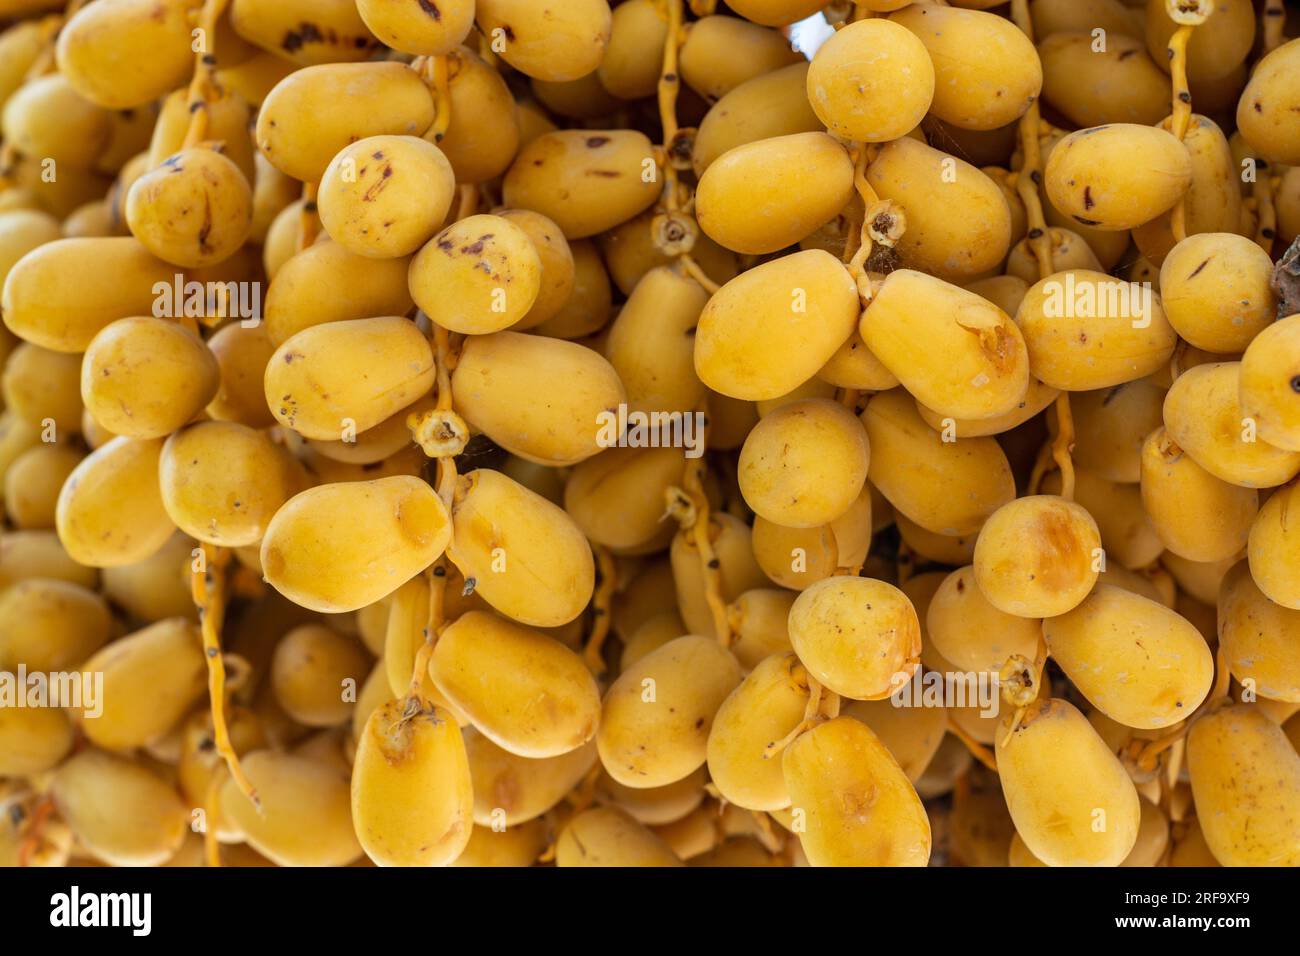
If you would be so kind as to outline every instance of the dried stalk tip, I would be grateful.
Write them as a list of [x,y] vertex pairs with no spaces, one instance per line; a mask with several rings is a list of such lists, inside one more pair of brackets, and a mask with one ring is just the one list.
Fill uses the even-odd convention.
[[688,254],[693,248],[698,235],[698,227],[694,220],[678,212],[656,214],[651,225],[653,243],[658,251],[667,256],[674,258],[683,254]]
[[407,425],[411,430],[415,441],[430,458],[444,458],[455,457],[463,452],[470,439],[469,427],[455,411],[435,409],[419,415],[410,415],[407,420]]
[[1206,22],[1213,10],[1213,3],[1209,0],[1166,0],[1165,6],[1167,14],[1174,23],[1185,26],[1198,26]]

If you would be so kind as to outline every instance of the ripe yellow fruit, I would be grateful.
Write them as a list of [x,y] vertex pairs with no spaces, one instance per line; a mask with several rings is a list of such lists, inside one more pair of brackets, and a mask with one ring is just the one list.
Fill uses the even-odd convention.
[[102,695],[98,708],[83,706],[77,716],[83,733],[95,744],[109,750],[124,751],[152,744],[172,730],[206,690],[206,665],[197,625],[181,618],[170,618],[113,642],[80,665],[84,673],[103,674]]
[[[480,732],[501,747],[520,756],[535,758],[555,757],[579,748],[594,736],[600,717],[599,690],[581,658],[554,638],[490,613],[471,611],[461,616],[439,636],[429,667],[430,677],[452,705],[469,719]],[[503,683],[498,676],[503,670],[515,676]]]
[[895,246],[904,264],[952,282],[966,282],[998,269],[1013,242],[1011,209],[1001,187],[983,171],[956,157],[905,136],[885,145],[867,169],[867,181],[881,198],[902,205],[907,227]]
[[753,810],[773,810],[789,806],[790,798],[779,758],[766,752],[768,745],[785,737],[803,719],[809,700],[807,673],[795,653],[778,653],[765,658],[726,699],[718,710],[708,739],[707,754],[709,776],[724,798],[731,803]]
[[487,334],[509,328],[524,319],[538,298],[542,280],[542,260],[527,233],[513,222],[496,215],[476,215],[459,220],[434,236],[410,261],[409,284],[412,298],[432,320],[450,331],[471,334]]
[[1276,314],[1276,298],[1269,285],[1273,266],[1270,256],[1249,239],[1228,233],[1210,232],[1189,236],[1173,248],[1163,263],[1160,273],[1161,302],[1170,322],[1181,337],[1196,347],[1216,353],[1233,354],[1244,351],[1256,337],[1270,327]]
[[872,19],[850,23],[824,43],[813,58],[807,80],[808,100],[829,131],[845,139],[869,142],[886,142],[899,139],[918,125],[930,108],[936,87],[934,65],[924,44],[911,31],[888,20]]
[[1029,384],[1029,356],[1019,328],[1006,313],[978,295],[911,269],[891,272],[864,312],[859,327],[863,342],[919,402],[943,416],[959,419],[986,419],[1010,413],[1024,398]]
[[1257,434],[1259,424],[1247,414],[1241,404],[1242,362],[1222,362],[1196,366],[1186,371],[1175,380],[1165,399],[1164,418],[1169,436],[1209,473],[1229,483],[1249,488],[1266,488],[1284,484],[1300,472],[1300,452],[1273,446]]
[[360,644],[353,638],[321,624],[305,624],[290,631],[277,642],[270,664],[270,679],[277,703],[297,722],[309,727],[332,727],[346,723],[352,715],[354,695],[369,667],[369,660]]
[[1025,339],[1033,372],[1044,384],[1067,391],[1083,391],[1105,388],[1143,378],[1167,365],[1178,340],[1158,297],[1147,286],[1115,279],[1103,273],[1086,270],[1068,270],[1038,281],[1026,294],[1015,317]]
[[[1072,132],[1055,145],[1047,161],[1044,179],[1048,196],[1057,209],[1083,225],[1109,230],[1129,229],[1144,224],[1172,207],[1187,190],[1192,178],[1191,160],[1186,147],[1171,134],[1163,130],[1127,123],[1118,123]],[[1136,153],[1147,157],[1139,167],[1124,159]]]
[[860,421],[839,403],[824,398],[787,404],[761,419],[744,443],[738,465],[738,483],[746,502],[761,517],[787,527],[809,528],[828,524],[843,515],[858,499],[867,475],[870,453],[867,435]]
[[303,66],[341,61],[367,59],[378,45],[367,29],[354,2],[347,0],[234,0],[230,14],[231,25],[239,36],[251,43]]
[[155,866],[163,863],[179,848],[187,830],[188,812],[173,787],[145,764],[91,748],[81,751],[61,765],[52,778],[50,792],[60,816],[80,842],[95,858],[115,866]]
[[977,585],[973,567],[967,566],[954,571],[946,577],[933,594],[926,615],[925,633],[928,644],[959,669],[972,672],[998,672],[1012,655],[1034,660],[1042,627],[1037,619],[1014,616],[998,609],[988,601]]
[[1291,316],[1264,327],[1250,343],[1241,359],[1239,392],[1242,413],[1256,422],[1261,438],[1278,448],[1290,451],[1300,451],[1300,364],[1297,360],[1297,347],[1300,343],[1300,316]]
[[149,251],[165,261],[188,268],[208,266],[227,260],[245,243],[252,225],[252,190],[245,176],[232,161],[211,148],[185,148],[136,180],[127,195],[126,216],[132,233]]
[[950,536],[974,534],[996,510],[1015,499],[1015,483],[1007,457],[993,437],[956,437],[955,441],[944,441],[941,434],[926,424],[909,394],[901,388],[874,396],[861,416],[872,448],[868,479],[898,512],[930,533]]
[[689,24],[679,54],[681,77],[685,84],[707,100],[717,99],[747,81],[802,59],[799,53],[791,49],[790,42],[782,33],[733,16],[708,15]]
[[1300,757],[1280,727],[1254,708],[1235,705],[1207,714],[1193,724],[1187,739],[1188,768],[1199,821],[1205,842],[1216,859],[1226,866],[1294,866],[1300,863],[1300,813],[1292,796],[1300,783]]
[[835,257],[821,250],[806,250],[761,264],[727,283],[711,297],[700,317],[695,339],[695,367],[703,383],[729,397],[750,400],[772,399],[784,395],[810,379],[852,334],[859,312],[857,289],[846,269]]
[[[425,4],[408,0],[356,0],[357,12],[369,30],[388,47],[410,54],[433,56],[449,53],[465,40],[474,26],[475,3],[470,0],[454,0]],[[436,17],[430,10],[437,10]]]
[[1300,632],[1300,611],[1274,602],[1261,589],[1252,576],[1247,562],[1240,562],[1225,575],[1219,589],[1218,614],[1218,631],[1221,648],[1226,657],[1229,670],[1237,681],[1248,684],[1258,696],[1274,700],[1300,703],[1300,664],[1290,650]]
[[1108,30],[1104,50],[1099,52],[1091,31],[1101,24],[1090,19],[1086,27],[1057,34],[1038,33],[1041,38],[1037,48],[1043,71],[1043,100],[1079,127],[1095,127],[1107,124],[1131,124],[1154,125],[1170,112],[1170,81],[1147,53],[1141,34],[1135,29],[1123,32]]
[[256,142],[264,157],[285,174],[305,182],[319,182],[334,157],[349,144],[374,135],[422,135],[434,122],[434,106],[431,94],[416,72],[398,62],[374,62],[366,63],[333,63],[311,66],[290,73],[269,92],[258,113]]
[[321,485],[294,496],[275,514],[261,543],[260,558],[265,577],[279,592],[301,606],[329,614],[357,610],[389,594],[441,556],[451,536],[451,521],[441,500],[426,482],[407,476]]
[[689,775],[705,762],[710,729],[719,707],[741,680],[740,666],[731,653],[712,637],[684,636],[668,642],[624,671],[606,692],[597,738],[597,750],[606,771],[614,780],[628,787],[645,788],[668,785]]
[[926,866],[931,851],[931,828],[919,796],[892,755],[866,724],[845,715],[820,725],[803,734],[787,747],[782,760],[783,772],[790,795],[792,811],[802,816],[805,828],[800,837],[801,846],[812,866]]
[[71,557],[80,563],[97,567],[108,567],[134,563],[153,554],[170,538],[175,528],[163,505],[158,475],[159,461],[163,444],[161,439],[132,439],[119,436],[86,457],[67,479],[59,495],[56,516],[58,535]]
[[471,835],[474,796],[466,748],[455,720],[430,702],[410,698],[387,701],[374,710],[359,737],[351,781],[351,814],[361,846],[372,860],[382,866],[440,866],[454,861],[466,847]]
[[1248,550],[1251,574],[1260,589],[1274,602],[1290,609],[1300,610],[1300,550],[1297,546],[1300,533],[1293,519],[1300,508],[1300,486],[1292,484],[1274,492],[1260,510],[1249,531]]
[[322,223],[332,239],[355,254],[371,258],[396,258],[412,254],[433,236],[446,217],[454,194],[455,178],[451,165],[438,147],[416,136],[372,136],[347,146],[334,157],[321,180],[318,203]]
[[798,242],[839,214],[853,194],[853,165],[844,147],[826,133],[807,132],[741,144],[717,158],[700,179],[696,195],[696,216],[701,229],[720,245],[741,253],[762,254],[776,251]]
[[634,130],[564,130],[544,134],[521,149],[503,180],[502,193],[506,206],[533,210],[554,220],[569,240],[595,235],[625,222],[654,204],[661,190],[660,177],[649,138]]
[[1237,123],[1239,131],[1256,154],[1274,162],[1291,165],[1300,164],[1300,134],[1294,129],[1290,112],[1294,107],[1295,79],[1300,63],[1300,42],[1291,40],[1269,53],[1258,62],[1237,104]]
[[572,0],[552,6],[534,4],[528,0],[476,0],[475,15],[478,25],[484,35],[504,45],[500,55],[510,65],[531,77],[549,81],[560,81],[578,79],[594,71],[602,61],[611,32],[611,12],[607,0]]
[[382,317],[313,325],[287,339],[274,353],[264,375],[266,402],[278,421],[306,438],[335,440],[371,429],[430,391],[436,376],[432,348],[413,322],[399,317]]
[[816,582],[801,593],[790,609],[789,632],[792,647],[812,676],[840,696],[872,701],[888,696],[909,680],[920,664],[921,628],[916,609],[902,591],[887,582],[869,578],[835,576]]
[[1163,425],[1151,432],[1142,447],[1140,479],[1143,507],[1152,527],[1165,547],[1186,559],[1196,561],[1220,561],[1234,558],[1241,553],[1260,510],[1259,493],[1254,489],[1231,484],[1208,472],[1170,438]]
[[1209,693],[1214,674],[1213,659],[1205,640],[1190,622],[1160,604],[1117,587],[1100,583],[1085,600],[1066,614],[1043,621],[1043,633],[1052,657],[1078,688],[1099,710],[1125,726],[1153,730],[1170,726],[1190,716]]
[[336,766],[306,757],[269,750],[257,750],[243,756],[241,764],[261,803],[257,808],[229,778],[220,789],[218,799],[220,810],[256,851],[281,866],[343,866],[355,861],[364,852],[356,835],[350,807],[348,778]]
[[406,285],[410,259],[374,259],[354,254],[336,242],[323,240],[287,258],[274,276],[265,296],[265,330],[273,345],[278,347],[295,334],[308,328],[333,322],[362,319],[378,316],[402,316],[412,308],[413,301]]
[[1141,812],[1138,794],[1125,769],[1081,713],[1064,699],[1046,699],[1031,703],[1013,732],[1007,725],[1010,715],[1004,715],[997,754],[999,775],[1010,815],[1025,845],[1034,856],[1051,866],[1118,866],[1136,844]]
[[973,563],[976,582],[984,596],[997,608],[1015,616],[1034,618],[1061,615],[1077,606],[1088,595],[1096,581],[1103,558],[1099,528],[1089,512],[1076,503],[1050,494],[1019,498],[998,509],[981,528],[976,543]]
[[669,846],[649,829],[638,823],[624,811],[615,807],[598,807],[581,812],[571,819],[560,834],[556,848],[556,864],[560,867],[675,867],[683,865]]
[[[577,343],[508,331],[468,338],[451,380],[455,407],[466,420],[506,450],[534,462],[554,466],[573,465],[600,452],[606,412],[613,416],[627,395],[612,366],[595,351]],[[555,390],[554,382],[565,382],[564,390]]]
[[196,4],[191,0],[111,0],[103,5],[80,8],[59,33],[56,51],[59,70],[82,95],[105,108],[123,110],[139,107],[184,84],[192,71],[194,59],[189,16]]
[[594,584],[594,564],[588,542],[574,521],[559,507],[497,471],[478,469],[458,478],[451,510],[453,533],[447,552],[450,559],[488,603],[519,623],[540,627],[553,627],[568,623],[579,615],[590,600]]
[[[4,284],[2,308],[5,325],[28,342],[62,352],[83,353],[97,333],[116,319],[151,314],[161,287],[171,287],[176,268],[160,261],[133,237],[61,239],[41,245],[14,264]],[[77,282],[67,282],[68,275],[77,275]]]
[[179,324],[161,319],[142,317],[118,320],[103,329],[89,344],[81,368],[81,397],[87,409],[98,424],[116,434],[134,438],[156,438],[166,436],[196,416],[216,395],[221,374],[215,357],[199,337]]
[[[889,20],[910,30],[925,45],[935,68],[934,96],[929,113],[962,129],[991,130],[1008,125],[1024,114],[1038,97],[1043,81],[1043,72],[1032,43],[1014,23],[1001,16],[982,11],[927,5],[912,5],[890,15]],[[972,61],[968,53],[977,49],[980,55]]]

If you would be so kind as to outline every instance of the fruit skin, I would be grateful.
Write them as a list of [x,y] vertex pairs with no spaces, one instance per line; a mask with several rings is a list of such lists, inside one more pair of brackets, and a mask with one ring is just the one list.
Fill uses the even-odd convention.
[[[62,238],[38,247],[18,261],[9,272],[3,288],[2,309],[5,326],[25,340],[58,352],[83,353],[97,333],[116,319],[152,314],[160,287],[173,285],[176,268],[157,258],[133,237]],[[77,283],[66,282],[66,276],[77,275]]]
[[631,130],[563,130],[544,134],[523,147],[506,173],[501,189],[506,206],[533,210],[550,218],[560,226],[566,238],[571,240],[596,235],[627,221],[654,204],[661,191],[661,173],[654,164],[652,144],[644,134]]
[[522,227],[497,215],[476,215],[462,219],[438,233],[415,254],[411,261],[408,279],[411,296],[432,320],[450,331],[471,334],[491,334],[516,325],[529,313],[541,290],[543,266],[537,249]]
[[1084,695],[1109,717],[1131,728],[1150,729],[1166,728],[1192,715],[1209,693],[1214,676],[1214,661],[1206,641],[1191,623],[1163,605],[1111,585],[1101,584],[1071,612],[1043,621],[1043,634],[1051,655]]
[[449,714],[429,702],[413,698],[385,701],[370,715],[360,736],[351,779],[351,814],[362,849],[380,866],[442,866],[454,861],[466,847],[472,832],[473,791],[469,764],[460,730]]
[[1025,398],[1029,383],[1029,357],[1021,331],[1007,314],[982,297],[919,272],[903,269],[890,273],[866,310],[858,327],[864,343],[918,401],[941,415],[958,419],[986,419],[1009,413]]
[[845,149],[828,134],[811,132],[771,138],[739,145],[718,157],[700,179],[696,194],[696,216],[701,229],[719,244],[734,251],[751,254],[773,253],[806,237],[839,214],[853,194],[853,164]]
[[356,0],[357,12],[369,30],[387,46],[410,54],[434,56],[449,53],[465,40],[474,26],[475,4],[469,0],[454,0],[450,4],[445,0],[437,5],[439,14],[436,18],[429,15],[426,5],[412,0]]
[[286,340],[272,356],[263,378],[267,403],[279,422],[309,439],[332,440],[372,428],[431,390],[435,377],[433,354],[428,340],[411,321],[395,316],[326,323],[309,327]]
[[265,158],[284,173],[303,182],[318,182],[337,153],[351,143],[372,135],[423,135],[433,123],[435,112],[431,93],[416,73],[400,62],[338,63],[310,66],[293,72],[275,86],[261,105],[256,126],[256,143]]
[[61,819],[65,821],[83,846],[96,858],[116,866],[156,866],[166,861],[179,847],[185,835],[189,813],[171,784],[144,764],[89,747],[63,762],[51,779],[50,792]]
[[[889,20],[912,31],[926,47],[934,64],[935,82],[930,114],[963,129],[992,130],[1013,123],[1030,108],[1043,86],[1043,70],[1033,44],[1012,21],[983,11],[914,4],[890,15]],[[981,55],[972,61],[968,56],[969,51],[978,49]]]
[[1210,852],[1225,866],[1295,866],[1300,864],[1300,810],[1293,796],[1300,786],[1300,757],[1280,727],[1255,708],[1240,705],[1227,707],[1203,716],[1193,724],[1187,738],[1188,769],[1199,822]]
[[1256,421],[1261,438],[1278,448],[1290,451],[1300,451],[1300,314],[1280,319],[1262,329],[1249,344],[1241,360],[1239,393],[1242,414]]
[[799,736],[784,750],[782,766],[794,810],[804,811],[806,829],[799,840],[810,863],[815,866],[927,866],[931,848],[931,826],[919,797],[889,751],[865,724],[850,717],[837,717]]
[[1284,484],[1300,472],[1300,451],[1291,451],[1273,446],[1255,433],[1258,423],[1246,416],[1241,404],[1242,362],[1218,362],[1189,368],[1175,380],[1164,401],[1164,418],[1168,435],[1204,469],[1224,481],[1247,488],[1269,488]]
[[667,785],[688,776],[706,761],[708,737],[716,711],[741,680],[740,666],[731,653],[711,637],[683,636],[646,655],[618,677],[606,693],[596,739],[598,753],[607,773],[618,783],[640,789]]
[[1119,866],[1136,843],[1140,814],[1139,797],[1125,769],[1081,713],[1064,699],[1045,699],[1030,704],[1013,731],[1010,727],[1010,708],[1004,708],[998,748],[1000,780],[1015,828],[1032,854],[1050,866]]
[[135,181],[127,195],[126,214],[131,231],[149,250],[163,260],[189,269],[222,263],[240,249],[248,237],[252,221],[252,190],[245,176],[232,161],[214,150],[201,148],[184,149]]
[[1296,130],[1290,113],[1296,105],[1296,79],[1300,74],[1300,40],[1291,40],[1269,53],[1259,61],[1237,104],[1237,123],[1239,131],[1257,155],[1273,162],[1289,165],[1300,164],[1300,133]]
[[351,815],[348,778],[337,766],[299,755],[264,749],[243,755],[240,762],[261,803],[256,808],[229,777],[220,788],[218,798],[220,810],[253,848],[280,866],[345,866],[363,855]]
[[1225,574],[1219,588],[1217,618],[1220,647],[1232,676],[1242,683],[1248,682],[1259,697],[1300,704],[1300,663],[1292,651],[1300,632],[1300,611],[1271,601],[1251,575],[1249,564],[1243,560]]
[[931,533],[948,536],[971,535],[978,531],[995,511],[1016,498],[1015,482],[1008,459],[994,437],[957,437],[954,442],[944,442],[942,436],[922,419],[911,396],[904,389],[895,389],[874,396],[860,417],[866,428],[872,452],[868,476],[870,482],[902,515]]
[[886,142],[900,138],[916,127],[930,108],[935,90],[935,70],[928,51],[918,38],[908,30],[888,20],[874,19],[853,22],[828,39],[815,54],[807,78],[808,101],[830,132],[845,139],[869,142]]
[[825,686],[842,696],[865,700],[886,698],[909,680],[920,664],[921,628],[917,612],[905,594],[885,581],[836,575],[813,584],[799,595],[790,611],[789,626],[791,644],[809,673]]
[[556,865],[560,867],[678,867],[683,865],[671,848],[658,836],[617,807],[598,807],[586,810],[574,816],[560,834],[556,847]]
[[1088,391],[1119,385],[1145,377],[1166,366],[1177,344],[1177,336],[1158,298],[1148,287],[1089,270],[1066,270],[1038,281],[1027,291],[1014,318],[1025,339],[1032,371],[1044,384],[1066,391]]
[[[429,666],[430,677],[449,702],[497,745],[518,755],[535,759],[559,756],[579,748],[594,736],[601,712],[600,696],[595,681],[578,655],[551,637],[498,616],[472,610],[461,616],[441,634]],[[517,675],[511,682],[500,682],[495,675],[501,671]]]
[[82,361],[80,392],[84,403],[99,425],[116,434],[139,438],[163,438],[200,413],[216,394],[221,380],[217,360],[199,337],[174,321],[142,317],[118,320],[105,328],[91,342]]
[[87,456],[68,478],[59,495],[56,518],[59,537],[69,555],[79,563],[97,567],[121,566],[145,559],[162,547],[176,529],[163,506],[158,474],[163,439],[132,439],[119,436]]
[[589,604],[594,586],[594,563],[588,541],[565,511],[500,472],[479,468],[458,478],[451,511],[454,531],[446,553],[467,579],[474,579],[476,592],[491,605],[518,623],[539,627],[557,627],[576,619]]
[[[1122,230],[1142,225],[1171,208],[1185,193],[1192,180],[1192,162],[1185,146],[1167,131],[1132,124],[1119,123],[1072,132],[1063,138],[1052,150],[1046,164],[1045,180],[1048,197],[1056,208],[1083,225],[1109,230]],[[1148,158],[1140,167],[1119,158],[1138,154]]]
[[870,449],[866,431],[856,417],[840,404],[825,398],[786,404],[758,422],[742,448],[738,465],[738,483],[746,502],[759,516],[788,527],[811,528],[831,523],[845,513],[859,497],[868,473]]
[[812,377],[852,333],[859,314],[858,296],[853,280],[838,259],[822,250],[806,250],[761,264],[731,280],[711,297],[700,317],[695,338],[695,367],[703,384],[730,397],[747,400],[772,399],[784,395]]
[[723,703],[717,712],[708,741],[707,758],[710,778],[729,802],[754,810],[780,809],[789,805],[790,798],[780,762],[764,756],[767,744],[783,738],[802,720],[809,701],[809,687],[806,672],[794,653],[777,654],[764,658]]
[[415,253],[437,230],[448,214],[455,189],[455,177],[450,163],[438,147],[415,136],[373,136],[349,145],[333,158],[321,181],[318,204],[323,226],[333,239],[355,254],[372,258],[397,258]]
[[294,496],[275,514],[262,540],[260,558],[265,577],[279,592],[301,606],[327,614],[358,610],[388,595],[441,556],[451,536],[451,521],[441,500],[425,481],[406,475],[371,480],[320,485]]
[[[528,460],[553,467],[574,465],[602,451],[602,413],[613,414],[620,404],[626,402],[626,392],[614,369],[604,357],[584,345],[535,335],[507,331],[468,337],[451,380],[455,407],[467,421],[505,449]],[[553,388],[557,380],[566,383],[563,390]]]
[[612,14],[607,0],[567,0],[563,3],[538,4],[528,0],[477,0],[475,14],[480,31],[490,39],[505,38],[505,45],[500,55],[509,64],[528,76],[547,81],[576,80],[594,71],[601,64],[610,35]]
[[186,83],[193,68],[189,14],[197,5],[195,0],[112,0],[98,5],[89,5],[79,10],[59,32],[56,53],[59,70],[83,96],[105,108],[123,110],[139,107]]
[[1016,499],[994,513],[979,532],[974,555],[975,580],[983,593],[996,608],[1021,617],[1048,617],[1062,614],[1079,605],[1092,589],[1098,574],[1097,562],[1101,552],[1100,533],[1092,516],[1080,505],[1056,496],[1040,495]]

